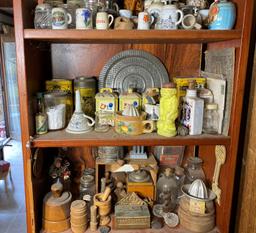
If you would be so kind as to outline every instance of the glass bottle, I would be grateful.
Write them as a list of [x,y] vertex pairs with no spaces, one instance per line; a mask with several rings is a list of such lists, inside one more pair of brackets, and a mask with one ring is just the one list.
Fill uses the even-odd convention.
[[165,169],[164,173],[161,173],[158,179],[157,184],[157,203],[163,205],[163,211],[165,212],[169,212],[174,210],[176,206],[177,194],[178,189],[174,174],[173,175],[173,170],[170,168],[166,168],[168,169]]
[[44,102],[43,93],[37,93],[37,111],[35,119],[36,121],[36,134],[44,134],[48,132],[48,126],[47,115],[45,111],[45,107]]
[[179,202],[179,197],[183,196],[182,195],[182,193],[181,188],[183,184],[184,186],[185,179],[184,168],[180,167],[181,166],[176,166],[175,169],[175,178],[177,185],[178,190],[177,193],[177,205]]
[[206,104],[204,113],[203,126],[203,132],[206,133],[212,134],[216,134],[218,133],[219,119],[219,115],[217,109],[218,109],[218,105],[214,103],[210,103],[212,104]]
[[205,183],[205,176],[204,172],[202,168],[203,160],[201,158],[197,157],[189,157],[187,160],[187,164],[185,168],[185,174],[186,178],[185,179],[185,183],[188,184],[192,183],[194,180],[199,179],[203,180]]

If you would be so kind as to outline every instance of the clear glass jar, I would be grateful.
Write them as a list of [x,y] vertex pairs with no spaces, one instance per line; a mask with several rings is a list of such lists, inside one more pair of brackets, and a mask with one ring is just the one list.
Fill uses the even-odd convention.
[[34,23],[34,27],[37,29],[51,29],[52,27],[52,15],[51,10],[52,12],[52,6],[49,4],[38,4],[35,9]]
[[42,2],[49,4],[53,7],[58,7],[59,5],[64,3],[63,0],[45,0]]
[[219,121],[219,115],[217,109],[218,111],[218,105],[214,103],[208,103],[210,104],[206,104],[204,112],[203,127],[203,132],[205,133],[212,134],[216,134],[218,133]]
[[185,169],[185,183],[188,184],[192,183],[194,180],[199,179],[203,180],[205,183],[205,176],[204,172],[202,168],[203,160],[201,158],[197,157],[190,157],[187,159],[187,163]]
[[57,130],[62,129],[66,127],[66,123],[69,121],[68,117],[67,106],[68,94],[64,92],[58,91],[54,92],[50,92],[44,95],[46,107],[46,111],[48,119],[48,129],[51,130]]
[[165,212],[169,212],[174,210],[177,202],[178,188],[173,171],[171,168],[168,168],[163,171],[165,172],[160,174],[157,183],[157,203],[163,205],[163,211]]

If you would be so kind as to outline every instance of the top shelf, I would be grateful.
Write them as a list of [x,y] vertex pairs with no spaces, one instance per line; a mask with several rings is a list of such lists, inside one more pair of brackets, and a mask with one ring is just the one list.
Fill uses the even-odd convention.
[[45,41],[56,43],[64,43],[68,42],[77,43],[141,43],[200,43],[215,42],[231,40],[241,39],[241,30],[78,30],[72,29],[62,30],[40,29],[24,29],[24,39],[34,40]]

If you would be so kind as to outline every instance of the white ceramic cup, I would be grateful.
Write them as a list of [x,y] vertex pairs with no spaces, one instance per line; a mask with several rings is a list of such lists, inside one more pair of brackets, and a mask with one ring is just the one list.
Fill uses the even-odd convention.
[[119,15],[122,17],[131,18],[132,16],[132,11],[130,10],[124,9],[120,9],[119,11]]
[[67,12],[64,8],[60,7],[56,7],[52,9],[52,29],[66,29],[68,28],[68,24],[71,24],[72,20],[72,18],[71,14],[67,13]]
[[201,17],[203,25],[206,26],[208,25],[209,9],[201,9],[203,10],[199,10],[199,13]]
[[[114,19],[113,15],[109,14],[106,13],[108,12],[98,12],[96,16],[96,29],[104,30],[105,29],[109,29],[109,28],[112,24],[114,20]],[[109,21],[110,19],[110,23]]]
[[184,16],[181,23],[182,23],[182,27],[185,29],[201,29],[202,26],[199,24],[198,24],[195,16],[191,14],[188,14]]
[[92,29],[92,12],[87,8],[80,8],[76,9],[76,29]]
[[140,12],[138,15],[138,25],[137,29],[142,30],[146,30],[150,29],[150,25],[151,25],[154,19],[149,13],[145,12]]

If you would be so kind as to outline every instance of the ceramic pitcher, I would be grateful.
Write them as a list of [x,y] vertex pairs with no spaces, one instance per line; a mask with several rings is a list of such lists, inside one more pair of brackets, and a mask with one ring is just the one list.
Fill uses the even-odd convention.
[[[157,29],[169,30],[173,30],[177,29],[177,25],[180,24],[183,18],[183,13],[181,10],[177,9],[177,6],[172,4],[170,5],[164,5],[161,10],[159,14],[159,17],[155,27]],[[180,15],[180,17],[177,16]]]

